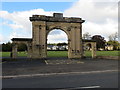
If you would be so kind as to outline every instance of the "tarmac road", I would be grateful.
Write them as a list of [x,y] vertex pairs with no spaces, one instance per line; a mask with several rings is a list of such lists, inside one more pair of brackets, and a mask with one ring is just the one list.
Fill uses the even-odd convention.
[[[51,65],[51,64],[49,65],[45,64],[45,60],[33,60],[31,61],[23,60],[8,62],[3,63],[2,66],[2,74],[3,76],[16,75],[21,75],[32,74],[47,73],[55,73],[70,72],[78,72],[93,71],[109,70],[117,70],[118,68],[118,60],[108,60],[94,59],[96,60],[92,59],[85,59],[81,60],[78,60],[77,62],[81,62],[77,64],[76,63],[74,64],[55,64]],[[68,60],[59,60],[61,62],[66,61]],[[51,59],[51,62],[55,62],[55,60],[52,61]],[[77,61],[75,60],[73,61],[76,62]],[[59,62],[57,61],[56,61],[57,63]]]
[[3,79],[3,88],[64,88],[71,89],[75,90],[73,89],[89,88],[118,88],[118,73],[115,71],[110,71],[108,72],[101,72],[97,73],[99,72],[92,73],[92,72],[81,74],[82,73],[75,74],[71,74],[55,75],[50,75],[31,77],[17,78],[7,79]]
[[[10,78],[4,78],[2,81],[3,88],[66,88],[73,89],[73,90],[77,88],[77,89],[84,88],[117,88],[118,86],[118,72],[117,74],[118,68],[118,60],[112,60],[94,59],[83,59],[76,61],[77,60],[73,61],[76,62],[72,64],[54,64],[50,65],[45,63],[47,61],[45,60],[34,60],[30,61],[24,60],[15,61],[2,63],[2,68],[3,76],[8,77],[12,77]],[[50,61],[54,63],[56,62],[58,63],[58,61],[52,60],[54,61]],[[66,60],[61,60],[59,62],[63,62]],[[77,62],[81,62],[80,63],[76,63]],[[31,76],[32,74],[32,78]]]

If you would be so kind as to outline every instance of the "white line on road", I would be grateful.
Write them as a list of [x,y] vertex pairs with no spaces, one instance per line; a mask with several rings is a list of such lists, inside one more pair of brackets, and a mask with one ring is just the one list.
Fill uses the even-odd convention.
[[100,86],[89,86],[87,87],[80,87],[83,88],[100,88]]
[[45,59],[45,63],[48,64],[48,63]]
[[104,70],[102,71],[95,71],[81,72],[72,72],[58,73],[51,73],[37,74],[33,74],[25,75],[21,75],[7,76],[0,76],[0,78],[6,79],[9,78],[18,78],[25,77],[29,77],[42,76],[55,75],[60,75],[73,74],[92,74],[99,73],[112,72],[118,72],[118,70]]
[[96,88],[100,88],[100,86],[88,86],[84,87],[77,87],[71,88],[59,89],[57,90],[67,90],[65,89],[69,90],[73,90],[80,89],[85,89]]

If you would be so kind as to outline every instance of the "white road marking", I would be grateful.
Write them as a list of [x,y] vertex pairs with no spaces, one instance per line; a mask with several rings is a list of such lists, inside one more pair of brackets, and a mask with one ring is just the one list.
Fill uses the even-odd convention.
[[80,87],[83,88],[100,88],[100,86],[88,86],[86,87]]
[[48,63],[45,59],[45,63],[48,64]]
[[59,75],[72,74],[90,74],[99,73],[112,72],[118,72],[118,70],[104,70],[102,71],[95,71],[81,72],[72,72],[58,73],[51,73],[37,74],[33,74],[25,75],[21,75],[7,76],[0,76],[0,78],[6,79],[9,78],[18,78],[25,77],[29,77],[42,76],[55,75]]
[[65,89],[69,90],[73,90],[80,89],[85,89],[96,88],[100,88],[100,86],[88,86],[84,87],[77,87],[71,88],[59,89],[57,90],[67,90]]

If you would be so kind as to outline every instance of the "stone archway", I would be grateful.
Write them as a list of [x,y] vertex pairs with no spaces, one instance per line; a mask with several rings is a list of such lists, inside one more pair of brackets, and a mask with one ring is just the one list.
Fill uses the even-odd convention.
[[[61,28],[58,29],[54,28],[56,29],[49,30],[47,34],[47,44],[48,48],[47,53],[47,57],[58,57],[56,58],[61,57],[68,57],[69,53],[69,51],[68,53],[69,49],[68,45],[69,47],[68,39],[69,39],[68,35],[65,31],[60,29]],[[56,52],[57,54],[57,56],[50,56],[51,53],[55,52],[54,53]],[[50,42],[50,38],[54,39],[53,38],[55,39],[51,41]],[[62,35],[61,37],[59,36]],[[52,51],[54,52],[51,52]]]
[[12,41],[13,41],[12,52],[11,51],[12,55],[12,58],[17,58],[18,54],[17,51],[18,53],[18,45],[21,44],[25,44],[27,47],[27,57],[30,58],[31,58],[32,51],[31,46],[32,39],[22,38],[13,38]]
[[[63,17],[63,14],[61,13],[54,13],[53,16],[37,15],[32,15],[34,16],[30,17],[30,21],[32,22],[32,39],[29,40],[31,40],[29,44],[28,43],[28,48],[31,48],[28,51],[31,58],[47,58],[47,35],[51,30],[56,29],[60,29],[62,30],[67,34],[68,38],[69,47],[68,54],[69,52],[68,57],[69,58],[82,58],[83,56],[83,52],[82,35],[82,23],[85,21],[80,18],[68,17]],[[14,37],[13,39],[15,39]],[[25,41],[24,39],[23,41]],[[14,55],[13,57],[15,57]],[[22,40],[21,41],[22,43]],[[14,48],[13,49],[14,51]]]
[[49,16],[37,15],[33,15],[33,17],[30,17],[30,21],[32,22],[33,30],[33,39],[32,44],[33,54],[32,58],[46,58],[47,56],[47,49],[46,51],[47,46],[46,44],[47,36],[48,32],[49,32],[54,29],[60,29],[64,31],[68,35],[69,51],[68,58],[81,58],[83,56],[82,41],[82,23],[85,21],[80,18],[71,18],[63,17],[63,14],[59,13],[55,13],[54,12],[53,17]]
[[[91,46],[91,50],[92,58],[96,58],[96,41],[90,40],[83,40],[83,47],[87,47],[85,46],[90,45]],[[85,52],[84,52],[84,56],[85,56]],[[85,51],[86,50],[82,50],[84,51]]]

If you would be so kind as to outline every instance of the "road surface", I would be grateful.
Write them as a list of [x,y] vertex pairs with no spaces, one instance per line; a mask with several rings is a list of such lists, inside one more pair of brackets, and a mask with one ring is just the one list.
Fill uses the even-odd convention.
[[80,73],[66,74],[50,75],[46,75],[31,77],[23,77],[7,79],[3,79],[3,88],[63,88],[72,89],[89,88],[118,88],[118,73],[117,71],[101,72],[103,71],[99,72],[101,71],[97,72],[94,72],[94,73],[90,71],[91,72],[85,73]]

